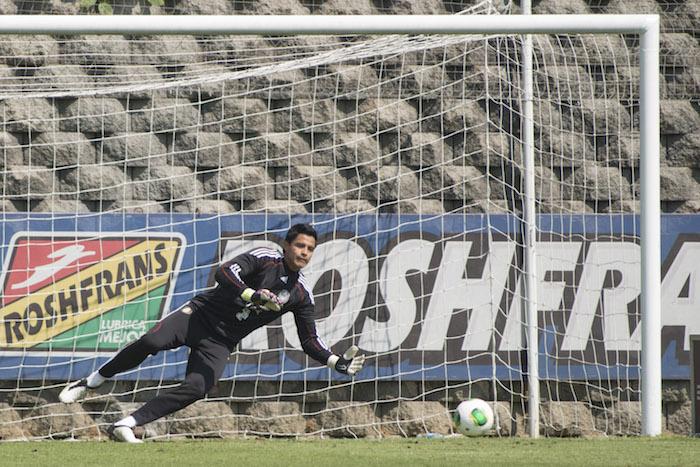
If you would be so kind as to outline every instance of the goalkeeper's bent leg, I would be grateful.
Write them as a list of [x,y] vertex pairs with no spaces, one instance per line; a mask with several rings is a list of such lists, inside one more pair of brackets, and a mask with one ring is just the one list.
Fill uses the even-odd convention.
[[168,392],[161,393],[149,401],[132,415],[136,422],[140,426],[182,409],[203,398],[216,383],[221,376],[232,351],[231,347],[211,339],[207,338],[201,340],[196,347],[192,349],[188,362],[186,376],[181,385]]
[[141,426],[184,408],[203,398],[210,388],[199,374],[191,374],[177,387],[170,391],[162,393],[150,400],[139,409],[132,414],[137,426]]

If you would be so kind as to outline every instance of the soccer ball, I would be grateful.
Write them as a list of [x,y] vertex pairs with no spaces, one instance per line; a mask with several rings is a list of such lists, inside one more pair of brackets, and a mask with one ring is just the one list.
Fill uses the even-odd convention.
[[463,435],[472,437],[481,436],[487,432],[492,428],[494,420],[494,416],[492,408],[488,403],[481,399],[474,398],[462,402],[458,405],[454,414],[454,421],[458,429]]

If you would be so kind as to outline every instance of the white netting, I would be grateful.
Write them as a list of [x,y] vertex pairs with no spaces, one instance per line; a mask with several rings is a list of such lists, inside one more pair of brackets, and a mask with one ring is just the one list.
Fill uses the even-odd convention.
[[[527,414],[522,309],[520,38],[516,37],[434,36],[341,37],[109,37],[0,37],[0,87],[2,126],[3,225],[2,392],[6,399],[5,438],[79,437],[102,436],[109,423],[183,376],[186,351],[164,352],[98,390],[80,405],[61,407],[55,396],[67,381],[84,376],[162,315],[213,284],[213,267],[248,247],[279,245],[288,226],[297,221],[311,221],[320,232],[319,246],[306,273],[317,297],[319,333],[337,352],[356,342],[369,357],[367,368],[355,381],[335,377],[300,353],[293,322],[287,319],[245,338],[209,399],[149,426],[150,434],[387,436],[439,432],[451,435],[450,412],[461,399],[478,396],[496,403],[499,434],[523,433]],[[639,249],[632,214],[638,211],[637,59],[633,41],[619,36],[538,36],[535,40],[536,197],[541,219],[538,256],[544,431],[548,432],[638,434],[638,339]],[[73,258],[39,281],[36,267],[67,258]],[[494,13],[487,2],[470,13]]]

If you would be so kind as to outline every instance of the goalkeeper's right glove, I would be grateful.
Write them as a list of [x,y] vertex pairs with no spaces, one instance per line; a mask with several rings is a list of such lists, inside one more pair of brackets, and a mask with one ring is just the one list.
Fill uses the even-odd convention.
[[273,311],[280,311],[281,307],[281,301],[277,295],[267,289],[261,289],[256,291],[250,288],[246,288],[240,296],[246,301],[261,306],[263,306]]
[[342,356],[332,355],[329,357],[326,365],[330,368],[346,375],[353,376],[362,369],[365,361],[365,355],[355,356],[359,350],[357,346],[353,345]]

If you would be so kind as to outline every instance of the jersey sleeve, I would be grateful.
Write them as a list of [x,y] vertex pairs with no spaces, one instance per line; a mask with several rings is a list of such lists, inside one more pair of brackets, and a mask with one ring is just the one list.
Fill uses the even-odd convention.
[[327,347],[317,333],[314,316],[313,317],[314,309],[313,301],[306,297],[300,308],[294,312],[296,325],[299,338],[303,349],[305,353],[315,360],[325,365],[332,353]]
[[249,253],[243,253],[225,263],[216,271],[215,276],[216,282],[221,286],[238,294],[242,293],[248,287],[243,278],[250,273],[254,271],[257,266],[257,258]]

